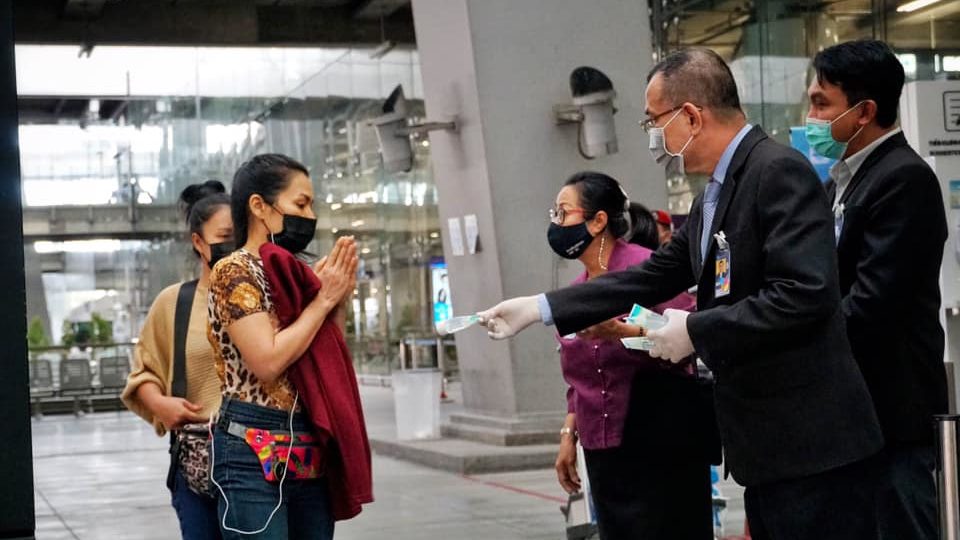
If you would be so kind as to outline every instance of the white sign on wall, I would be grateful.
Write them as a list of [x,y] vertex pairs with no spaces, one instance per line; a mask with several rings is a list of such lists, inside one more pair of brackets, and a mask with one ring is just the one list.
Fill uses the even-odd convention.
[[470,254],[475,254],[477,251],[479,238],[478,223],[477,217],[474,213],[464,216],[464,229],[467,241],[467,249]]
[[465,253],[461,226],[459,217],[448,218],[448,227],[449,237],[452,254],[455,256],[461,256]]

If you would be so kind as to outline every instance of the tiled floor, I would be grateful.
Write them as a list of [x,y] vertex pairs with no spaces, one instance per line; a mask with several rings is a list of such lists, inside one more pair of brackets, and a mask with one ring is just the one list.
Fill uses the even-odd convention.
[[[38,540],[81,539],[115,539],[162,540],[179,538],[177,523],[169,502],[169,495],[163,484],[168,459],[166,438],[157,438],[150,427],[130,413],[97,413],[79,418],[71,416],[48,416],[33,422],[35,484]],[[468,478],[375,455],[374,466],[376,502],[366,507],[361,516],[337,526],[337,538],[347,540],[388,539],[560,539],[565,537],[559,505],[563,497],[552,470],[492,474]],[[392,429],[392,397],[389,389],[363,387],[362,392],[371,432]],[[736,500],[727,517],[728,533],[735,532],[742,520],[742,505]],[[728,495],[740,493],[734,486],[724,487]]]

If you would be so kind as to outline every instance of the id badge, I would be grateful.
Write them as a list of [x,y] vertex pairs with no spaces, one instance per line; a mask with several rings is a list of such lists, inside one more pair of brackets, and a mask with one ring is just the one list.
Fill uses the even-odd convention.
[[714,236],[718,244],[718,248],[716,252],[715,269],[715,298],[719,298],[724,297],[730,294],[731,278],[731,262],[730,247],[722,230]]
[[839,244],[839,240],[843,229],[844,222],[845,204],[841,204],[834,208],[835,220],[834,226],[835,232],[835,240],[837,245]]

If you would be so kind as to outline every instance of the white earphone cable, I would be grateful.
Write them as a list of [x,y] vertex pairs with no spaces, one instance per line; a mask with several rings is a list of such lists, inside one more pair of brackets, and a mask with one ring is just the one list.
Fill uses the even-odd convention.
[[[217,488],[224,501],[225,505],[223,516],[221,522],[221,526],[223,530],[245,535],[253,535],[262,533],[268,528],[274,517],[281,507],[283,500],[283,486],[287,475],[290,456],[294,443],[293,419],[298,400],[299,395],[297,392],[288,419],[290,440],[288,448],[287,459],[282,472],[279,487],[279,498],[277,504],[272,511],[264,525],[258,530],[250,531],[246,531],[231,527],[226,524],[230,506],[229,500],[223,488],[214,478],[215,450],[212,440],[213,434],[213,420],[208,425],[208,430],[211,436],[210,455],[210,480]],[[276,460],[274,467],[279,463],[279,456],[275,456]]]

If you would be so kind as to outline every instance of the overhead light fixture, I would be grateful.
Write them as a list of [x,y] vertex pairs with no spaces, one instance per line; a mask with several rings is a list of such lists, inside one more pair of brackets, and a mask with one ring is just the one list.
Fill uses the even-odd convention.
[[82,57],[90,58],[90,57],[94,48],[94,44],[87,42],[82,44],[78,53],[78,58],[84,58]]
[[896,11],[902,13],[909,13],[929,6],[937,3],[942,0],[913,0],[902,5],[898,7]]
[[370,52],[369,57],[371,59],[380,59],[394,49],[397,45],[396,41],[389,40],[385,40],[378,46],[374,50]]
[[369,54],[369,58],[375,60],[381,58],[390,52],[397,44],[395,41],[387,39],[386,32],[386,25],[385,14],[382,10],[379,18],[380,26],[380,35],[381,43]]

